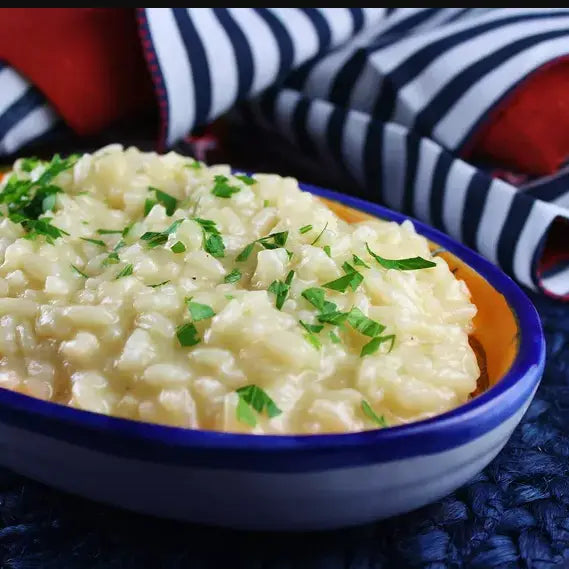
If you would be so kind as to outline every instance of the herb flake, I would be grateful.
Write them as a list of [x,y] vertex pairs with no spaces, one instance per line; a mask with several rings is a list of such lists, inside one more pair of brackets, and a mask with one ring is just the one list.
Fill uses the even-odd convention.
[[239,400],[237,407],[237,419],[247,424],[253,428],[257,422],[255,415],[249,411],[253,410],[260,414],[265,413],[269,418],[273,418],[283,413],[268,394],[261,388],[255,385],[247,385],[236,390]]
[[193,321],[195,322],[206,319],[212,318],[215,314],[214,310],[210,306],[196,302],[188,301],[187,304],[189,310]]
[[200,341],[196,327],[193,323],[186,323],[177,327],[176,331],[176,335],[180,345],[183,347],[187,347],[195,345],[199,343]]
[[227,283],[233,283],[237,282],[241,279],[242,275],[241,271],[239,269],[235,268],[229,273],[224,277],[224,282]]
[[362,410],[367,417],[376,424],[382,427],[388,427],[387,422],[383,416],[378,416],[374,411],[371,406],[366,400],[362,400],[361,405]]
[[436,263],[425,259],[421,257],[417,257],[400,259],[387,259],[380,256],[375,253],[370,249],[368,244],[366,242],[366,247],[369,254],[383,267],[387,269],[406,270],[416,270],[435,267]]

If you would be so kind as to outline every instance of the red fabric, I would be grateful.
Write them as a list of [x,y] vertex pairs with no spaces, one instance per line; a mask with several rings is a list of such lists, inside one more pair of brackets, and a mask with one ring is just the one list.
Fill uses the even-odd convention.
[[494,111],[469,146],[470,150],[465,153],[464,158],[488,162],[532,175],[546,175],[555,172],[569,156],[569,58],[562,58],[555,61],[539,69],[514,90]]
[[0,37],[0,59],[11,65],[42,91],[71,128],[81,135],[97,133],[117,120],[128,117],[154,104],[152,84],[142,53],[133,9],[113,8],[46,8],[42,9],[6,8],[1,10],[2,30]]

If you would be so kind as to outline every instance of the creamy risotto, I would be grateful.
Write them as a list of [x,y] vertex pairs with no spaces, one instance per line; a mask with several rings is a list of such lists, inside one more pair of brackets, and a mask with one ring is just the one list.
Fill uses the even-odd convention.
[[158,155],[112,145],[95,153],[44,162],[32,159],[19,160],[2,182],[0,233],[0,386],[33,396],[100,413],[189,428],[258,433],[315,433],[356,431],[400,424],[441,413],[467,401],[480,373],[468,339],[476,309],[463,282],[456,279],[443,259],[431,255],[427,241],[416,233],[411,222],[399,224],[377,220],[348,225],[318,199],[300,190],[295,179],[269,175],[232,175],[228,166],[209,167],[177,154]]

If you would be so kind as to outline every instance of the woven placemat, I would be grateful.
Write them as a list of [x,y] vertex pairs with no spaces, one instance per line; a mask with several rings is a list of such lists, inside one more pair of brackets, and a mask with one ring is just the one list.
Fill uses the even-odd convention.
[[11,473],[2,472],[0,478],[0,560],[2,569],[63,569],[74,568],[161,569],[212,568],[235,569],[398,569],[411,568],[438,569],[546,569],[569,566],[569,308],[549,300],[532,296],[542,317],[547,339],[548,357],[545,375],[536,397],[522,423],[505,449],[484,472],[458,491],[437,503],[407,515],[371,525],[339,531],[308,534],[273,534],[243,533],[205,528],[139,516],[96,504],[55,491]]

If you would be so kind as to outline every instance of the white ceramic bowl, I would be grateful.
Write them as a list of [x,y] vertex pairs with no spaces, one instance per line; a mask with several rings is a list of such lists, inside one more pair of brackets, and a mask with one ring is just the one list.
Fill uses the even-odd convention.
[[[518,346],[510,367],[497,384],[457,409],[431,419],[397,427],[351,434],[287,436],[235,434],[181,429],[104,416],[43,401],[0,388],[0,461],[11,469],[55,487],[107,503],[154,515],[236,528],[272,530],[313,530],[358,524],[402,513],[432,502],[456,489],[484,468],[503,447],[526,410],[536,390],[543,370],[545,349],[539,318],[531,303],[515,283],[483,258],[437,231],[415,222],[416,230],[466,263],[504,296],[518,323]],[[381,218],[402,222],[405,217],[376,205],[303,184],[305,190]]]

